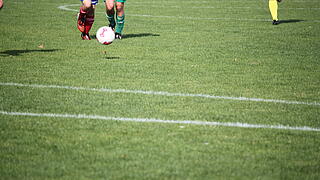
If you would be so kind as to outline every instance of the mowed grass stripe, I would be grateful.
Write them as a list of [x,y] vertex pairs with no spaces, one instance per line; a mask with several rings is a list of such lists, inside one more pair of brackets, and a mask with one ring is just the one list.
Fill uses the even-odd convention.
[[241,97],[235,97],[221,96],[202,94],[198,94],[178,93],[174,93],[159,91],[152,91],[136,90],[118,89],[96,88],[77,87],[69,86],[51,85],[29,84],[25,84],[9,82],[9,83],[0,82],[1,87],[2,86],[17,86],[22,87],[43,88],[52,88],[59,89],[78,90],[93,91],[111,93],[127,93],[134,94],[155,95],[167,96],[188,97],[196,97],[201,98],[230,100],[241,101],[265,102],[274,103],[290,104],[305,105],[309,105],[320,106],[320,103],[316,102],[312,102],[290,101],[285,100],[269,99],[255,98]]
[[236,127],[239,128],[250,128],[273,129],[291,130],[306,131],[320,131],[320,128],[314,128],[305,126],[301,127],[295,127],[280,125],[274,125],[256,124],[252,124],[236,122],[209,122],[201,121],[179,120],[164,120],[158,119],[142,118],[138,118],[116,117],[112,117],[96,115],[74,114],[65,114],[45,113],[41,113],[19,112],[14,112],[0,111],[0,114],[6,115],[17,116],[26,116],[41,117],[64,118],[87,119],[106,120],[110,120],[130,122],[154,123],[158,123],[179,124],[202,125],[213,126]]

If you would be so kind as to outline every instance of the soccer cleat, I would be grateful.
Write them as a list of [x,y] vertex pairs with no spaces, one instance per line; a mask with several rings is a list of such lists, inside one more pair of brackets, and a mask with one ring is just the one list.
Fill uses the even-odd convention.
[[84,32],[85,30],[85,18],[82,14],[78,13],[77,24],[77,28],[78,28],[80,32]]
[[122,39],[122,35],[121,34],[116,32],[115,35],[115,39],[120,39],[121,40]]
[[272,25],[276,25],[280,24],[279,20],[273,20]]
[[278,3],[279,1],[279,3],[283,0],[277,0]]
[[82,40],[91,40],[90,36],[89,35],[89,34],[82,33],[81,36]]

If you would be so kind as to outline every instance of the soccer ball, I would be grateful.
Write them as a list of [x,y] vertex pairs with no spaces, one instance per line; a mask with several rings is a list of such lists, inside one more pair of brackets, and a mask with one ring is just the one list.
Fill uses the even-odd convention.
[[106,45],[111,44],[115,38],[115,34],[111,27],[105,26],[101,27],[100,27],[96,33],[96,37],[99,43]]

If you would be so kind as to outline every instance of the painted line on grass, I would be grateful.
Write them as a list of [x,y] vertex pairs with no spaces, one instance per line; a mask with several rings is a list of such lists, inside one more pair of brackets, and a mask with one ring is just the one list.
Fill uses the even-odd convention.
[[[264,9],[264,10],[269,8],[266,7],[252,7],[244,6],[246,7],[240,6],[231,6],[226,7],[212,6],[193,6],[191,7],[187,7],[185,8],[192,9]],[[131,2],[129,6],[131,6],[136,7],[134,6],[141,7],[146,7],[151,8],[149,7],[160,8],[180,8],[178,9],[184,8],[180,6],[182,5],[166,5],[160,4],[162,5],[152,4],[138,3],[134,2],[134,3]],[[78,4],[70,4],[66,5],[62,5],[57,8],[64,10],[78,12],[78,10],[76,9],[68,8],[71,7],[80,7],[80,5]],[[318,7],[305,8],[301,7],[297,8],[291,8],[285,7],[287,8],[279,8],[279,10],[283,9],[290,10],[320,10],[320,8]],[[199,3],[198,0],[197,3]]]
[[[157,2],[162,3],[158,1],[147,1],[149,2],[141,1],[133,1],[135,2],[130,2],[130,4],[134,3],[135,4],[155,4]],[[210,3],[213,1],[185,1],[187,2],[183,2],[183,4],[193,4],[206,3]],[[305,3],[309,3],[320,2],[316,0],[314,1],[309,1],[305,0],[297,1],[293,1],[291,0],[291,2],[296,3],[300,3],[298,2]],[[234,1],[229,0],[228,2],[230,2],[231,4],[231,2],[235,3],[240,2],[244,2],[240,0],[232,0]],[[177,4],[176,2],[168,1],[167,0],[166,4]],[[215,1],[215,3],[226,3],[223,1]],[[265,2],[264,0],[261,1]]]
[[[131,14],[128,16],[137,17],[142,17],[159,18],[177,19],[192,20],[208,20],[217,21],[221,20],[232,21],[246,21],[263,22],[268,22],[271,20],[269,19],[257,19],[239,18],[229,18],[225,17],[219,18],[209,18],[211,17],[206,18],[196,17],[178,16],[159,16],[149,15],[135,14]],[[314,22],[319,23],[320,21],[320,20],[302,20],[300,21]],[[284,19],[283,21],[285,21]],[[280,21],[281,23],[281,20]]]
[[295,127],[280,125],[274,125],[256,124],[252,124],[236,122],[217,122],[201,121],[181,120],[183,121],[175,120],[163,120],[159,119],[139,118],[114,117],[96,115],[76,114],[65,114],[45,113],[41,113],[19,112],[14,112],[0,111],[0,114],[14,116],[27,116],[38,117],[61,118],[65,118],[84,119],[107,120],[119,121],[130,122],[153,123],[179,124],[199,125],[214,126],[232,127],[243,128],[250,128],[273,129],[287,130],[306,131],[319,131],[320,133],[320,128],[314,128],[305,126],[303,127]]
[[70,86],[51,85],[29,84],[25,84],[9,82],[8,83],[2,82],[0,82],[1,87],[2,86],[11,86],[22,87],[43,88],[53,88],[58,89],[77,90],[92,91],[110,93],[125,93],[134,94],[155,95],[167,96],[186,97],[195,97],[199,98],[216,99],[230,100],[237,101],[249,101],[258,102],[275,103],[290,104],[303,105],[307,105],[320,106],[320,103],[316,102],[311,102],[291,101],[283,100],[271,99],[253,98],[243,97],[239,97],[219,96],[203,94],[199,94],[179,93],[173,93],[161,91],[153,91],[135,90],[119,89],[97,88],[76,87]]
[[206,18],[196,17],[180,16],[171,16],[157,15],[159,16],[151,15],[134,14],[130,14],[130,16],[137,17],[143,17],[158,18],[162,18],[177,19],[194,20],[214,20],[212,21],[219,20],[225,20],[234,21],[232,20],[239,21],[261,21],[265,22],[266,21],[271,21],[268,19],[255,19],[239,18],[229,18],[225,17],[219,18],[209,18],[211,17]]
[[[197,17],[179,16],[164,16],[160,15],[156,16],[157,15],[139,14],[126,14],[126,16],[139,17],[159,18],[164,18],[177,19],[196,20],[212,20],[214,21],[219,20],[238,21],[254,21],[259,22],[264,21],[262,22],[270,21],[270,19],[257,19],[239,18],[228,18],[224,17],[218,18],[209,18],[211,17],[205,18]],[[62,5],[57,8],[59,9],[69,11],[77,12],[80,10],[69,8],[74,6],[79,7],[80,5],[78,4],[70,4],[66,5]],[[304,21],[313,22],[320,22],[320,20],[306,20]],[[97,12],[100,13],[105,13],[103,12]]]
[[[141,4],[131,4],[128,6],[133,7],[137,7],[160,8],[175,8],[182,9],[180,8],[197,9],[255,9],[264,10],[268,10],[268,6],[263,7],[265,8],[259,7],[253,7],[245,6],[247,7],[235,6],[231,7],[213,6],[198,6],[186,7],[182,7],[178,5],[174,6],[173,5],[169,6],[165,5],[159,5]],[[287,8],[277,8],[280,10],[284,9],[285,10],[313,10],[317,11],[320,10],[320,8],[315,7],[309,8],[291,8],[285,7]]]

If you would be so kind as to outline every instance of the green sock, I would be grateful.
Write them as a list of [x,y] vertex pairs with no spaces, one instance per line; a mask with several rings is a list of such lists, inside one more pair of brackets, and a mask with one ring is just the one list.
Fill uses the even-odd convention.
[[125,15],[121,16],[117,16],[116,21],[117,26],[116,24],[116,30],[115,31],[116,33],[120,33],[121,34],[124,27],[125,17]]
[[116,23],[115,20],[114,15],[110,15],[106,14],[106,17],[109,22],[111,27],[115,27]]

